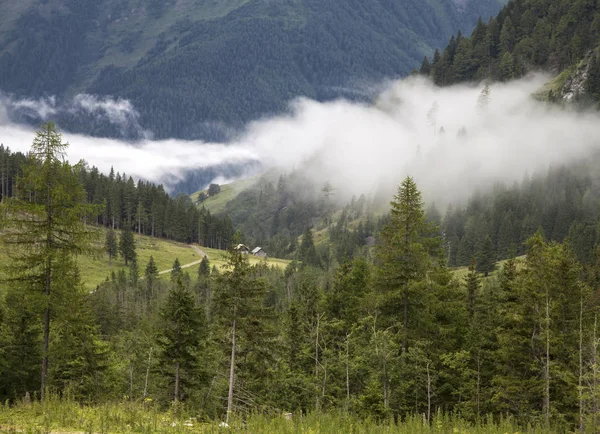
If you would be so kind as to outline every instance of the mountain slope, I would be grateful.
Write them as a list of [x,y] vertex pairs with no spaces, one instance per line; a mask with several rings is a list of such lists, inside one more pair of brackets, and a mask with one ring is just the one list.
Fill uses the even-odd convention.
[[[346,88],[408,73],[432,49],[445,43],[450,35],[459,30],[471,30],[478,16],[490,16],[499,10],[504,0],[410,0],[406,1],[376,0],[370,2],[322,0],[289,0],[278,2],[266,0],[229,0],[217,2],[202,0],[106,0],[89,3],[83,0],[26,0],[15,5],[5,1],[0,7],[0,74],[1,90],[23,97],[54,95],[67,98],[81,92],[129,98],[141,112],[141,123],[160,137],[217,137],[223,134],[222,123],[236,126],[265,114],[284,109],[287,101],[299,95],[324,100],[341,96],[364,98],[373,93],[368,88],[363,95],[350,92]],[[87,125],[72,118],[64,118],[62,124],[72,130],[102,134],[117,134],[103,125]]]
[[425,60],[421,67],[421,73],[431,76],[436,84],[445,85],[466,81],[488,79],[505,81],[520,77],[531,71],[544,70],[552,73],[558,77],[550,83],[542,96],[549,99],[580,100],[600,100],[600,63],[597,58],[600,45],[600,4],[595,0],[511,0],[499,14],[488,23],[478,22],[470,38],[460,36],[452,37],[447,47],[440,53],[435,53],[431,60]]

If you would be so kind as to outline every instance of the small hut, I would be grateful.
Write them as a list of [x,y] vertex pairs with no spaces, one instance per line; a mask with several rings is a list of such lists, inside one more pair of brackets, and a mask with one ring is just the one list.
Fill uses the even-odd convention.
[[243,244],[239,244],[234,248],[239,251],[243,254],[249,254],[250,250],[248,247]]
[[261,247],[257,247],[251,251],[254,256],[263,257],[263,258],[267,256],[267,254]]

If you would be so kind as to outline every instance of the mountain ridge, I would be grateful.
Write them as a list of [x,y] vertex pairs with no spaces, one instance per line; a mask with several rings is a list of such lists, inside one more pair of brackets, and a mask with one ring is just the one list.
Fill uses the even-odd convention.
[[[0,19],[0,80],[4,91],[19,97],[55,96],[67,99],[81,92],[127,98],[140,110],[142,124],[160,137],[222,139],[227,132],[222,128],[214,128],[215,123],[222,122],[235,128],[251,120],[286,109],[288,101],[300,95],[324,101],[342,96],[356,98],[342,89],[363,80],[373,82],[408,74],[423,56],[444,43],[457,30],[471,30],[479,15],[490,16],[500,10],[503,0],[472,0],[459,8],[452,0],[411,1],[400,3],[390,0],[380,0],[366,4],[353,0],[345,2],[297,0],[275,3],[264,0],[232,0],[217,3],[189,0],[160,1],[124,0],[103,0],[90,5],[81,0],[47,0],[41,3],[31,0],[15,5],[2,5],[0,11],[7,21]],[[77,132],[116,136],[119,132],[103,125],[86,126],[72,119],[57,119],[64,128]],[[64,30],[55,36],[52,30],[58,27]]]

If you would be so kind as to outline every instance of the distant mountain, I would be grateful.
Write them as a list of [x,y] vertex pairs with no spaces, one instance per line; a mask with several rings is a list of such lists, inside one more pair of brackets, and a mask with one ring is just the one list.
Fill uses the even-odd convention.
[[[57,96],[59,101],[84,93],[128,98],[140,112],[139,123],[158,137],[219,138],[227,133],[226,125],[236,127],[250,120],[284,109],[289,100],[299,95],[324,100],[338,97],[369,98],[376,90],[368,87],[384,78],[405,75],[436,47],[444,46],[451,35],[459,30],[470,32],[480,15],[486,19],[499,11],[505,0],[341,0],[54,0],[22,0],[0,3],[0,90],[18,97]],[[119,135],[119,130],[107,122],[96,123],[64,115],[59,121],[65,129],[100,135]]]

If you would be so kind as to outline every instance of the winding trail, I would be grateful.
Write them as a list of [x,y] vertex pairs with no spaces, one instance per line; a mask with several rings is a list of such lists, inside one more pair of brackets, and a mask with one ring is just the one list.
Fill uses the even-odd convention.
[[[190,247],[198,253],[202,258],[207,257],[206,253],[201,250],[198,246],[194,245],[190,245]],[[181,265],[181,269],[192,267],[192,266],[200,264],[202,260],[201,258],[200,260],[192,262],[187,264]],[[160,271],[158,274],[160,275],[168,273],[172,271],[172,269],[167,269],[169,270]]]

